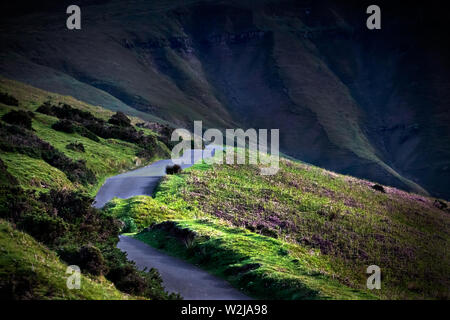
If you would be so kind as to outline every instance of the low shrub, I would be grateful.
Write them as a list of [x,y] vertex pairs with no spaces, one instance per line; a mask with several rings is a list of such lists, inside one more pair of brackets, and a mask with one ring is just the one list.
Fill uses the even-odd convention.
[[159,134],[159,140],[163,142],[169,149],[173,149],[173,148],[176,144],[176,142],[171,141],[171,135],[173,130],[174,129],[166,125],[154,122],[142,122],[140,123],[136,123],[136,126],[140,128],[146,128],[151,130]]
[[35,115],[31,112],[28,112],[20,110],[17,111],[13,110],[6,114],[2,117],[2,120],[10,124],[17,125],[26,129],[31,130],[32,128],[32,119]]
[[81,248],[79,252],[79,266],[81,270],[85,270],[89,273],[93,275],[101,275],[106,273],[107,269],[104,258],[101,252],[97,247],[90,245],[86,245]]
[[43,210],[39,212],[34,211],[25,213],[20,219],[17,224],[19,228],[25,231],[39,241],[48,244],[54,244],[60,237],[64,236],[69,229],[69,225],[62,219],[58,217],[52,216]]
[[177,174],[181,172],[182,170],[181,166],[177,165],[179,164],[175,164],[171,166],[170,165],[166,166],[166,174],[172,175],[173,174]]
[[52,111],[52,106],[50,102],[48,101],[46,102],[45,102],[40,106],[36,109],[36,113],[37,112],[48,115],[54,116],[54,113]]
[[58,107],[59,106],[52,106],[51,108],[52,114],[53,114],[60,119],[64,119],[69,120],[76,122],[82,123],[85,121],[89,121],[104,122],[104,121],[96,117],[89,112],[74,108],[67,104],[63,104]]
[[87,129],[70,120],[69,120],[64,119],[57,122],[52,125],[52,129],[63,132],[68,133],[77,133],[83,136],[96,142],[100,141],[98,137],[93,133]]
[[384,193],[386,192],[383,186],[382,186],[378,184],[374,184],[376,185],[372,185],[372,189],[373,189],[380,192]]
[[131,126],[131,122],[129,118],[122,112],[118,111],[108,120],[108,123],[122,127],[127,127]]
[[152,268],[148,271],[138,271],[133,263],[124,263],[123,264],[115,265],[110,271],[107,276],[108,279],[113,282],[118,289],[129,294],[148,297],[148,298],[157,300],[168,299],[182,299],[179,295],[173,293],[169,294],[165,292],[162,286],[162,280],[157,270]]
[[75,125],[72,121],[68,120],[60,120],[52,125],[52,129],[63,132],[68,133],[75,133],[76,131]]
[[70,143],[67,145],[66,146],[67,149],[79,152],[83,152],[84,154],[85,150],[84,145],[82,143],[74,142],[72,143]]
[[133,218],[129,217],[125,217],[120,220],[124,223],[124,225],[121,231],[123,233],[133,233],[137,231],[138,229],[138,228]]
[[17,106],[19,105],[19,101],[14,97],[11,95],[10,95],[7,93],[0,92],[0,103],[7,104],[5,105]]

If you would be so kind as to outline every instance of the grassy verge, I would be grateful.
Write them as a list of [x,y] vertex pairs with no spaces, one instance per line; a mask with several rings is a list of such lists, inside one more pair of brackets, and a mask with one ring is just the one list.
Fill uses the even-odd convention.
[[105,205],[104,209],[107,213],[115,218],[120,219],[124,224],[122,228],[122,233],[133,233],[155,223],[159,223],[167,220],[184,218],[190,214],[183,214],[179,211],[170,209],[164,204],[148,196],[136,196],[128,199],[123,199],[115,198]]
[[237,288],[256,298],[267,299],[370,299],[376,298],[369,293],[352,289],[332,279],[331,271],[323,259],[318,258],[317,252],[307,250],[298,246],[275,239],[257,234],[241,228],[233,227],[214,219],[196,219],[162,223],[152,227],[150,231],[141,232],[134,237],[154,247],[198,265],[216,275],[226,279]]

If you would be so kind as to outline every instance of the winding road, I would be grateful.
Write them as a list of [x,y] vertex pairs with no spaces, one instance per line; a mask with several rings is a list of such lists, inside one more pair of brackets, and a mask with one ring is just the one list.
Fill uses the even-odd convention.
[[[218,278],[199,268],[180,259],[168,255],[138,240],[125,236],[121,236],[117,247],[127,253],[128,259],[134,261],[139,268],[156,268],[161,275],[165,287],[168,292],[180,293],[184,299],[193,300],[246,300],[251,299],[234,288],[225,280]],[[208,146],[203,150],[195,150],[179,159],[171,160],[160,160],[150,165],[109,178],[98,191],[93,206],[99,208],[103,207],[107,202],[116,197],[124,199],[139,195],[145,195],[152,196],[155,188],[165,173],[166,165],[180,164],[182,168],[187,168],[202,158],[208,158],[214,155],[215,150],[222,147],[214,146]]]
[[139,195],[145,195],[152,196],[155,188],[165,173],[166,166],[175,164],[179,164],[184,169],[191,166],[196,162],[203,158],[205,159],[213,156],[216,150],[219,150],[220,146],[207,146],[204,150],[198,149],[193,149],[190,154],[187,154],[180,158],[172,160],[161,160],[144,167],[108,178],[99,190],[92,205],[97,208],[102,208],[104,205],[115,197],[125,199]]
[[248,297],[234,288],[226,281],[216,277],[201,269],[180,259],[168,255],[138,240],[125,236],[120,236],[120,241],[118,244],[118,248],[127,253],[128,259],[133,260],[139,268],[143,269],[144,267],[157,269],[161,275],[165,289],[169,292],[175,292],[180,293],[183,298],[187,300],[248,300]]

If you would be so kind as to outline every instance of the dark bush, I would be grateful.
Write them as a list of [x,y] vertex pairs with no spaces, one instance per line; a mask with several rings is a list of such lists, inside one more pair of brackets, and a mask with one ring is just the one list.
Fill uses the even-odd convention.
[[118,111],[108,120],[108,123],[119,126],[123,127],[127,127],[131,126],[131,122],[129,118],[122,112]]
[[14,97],[10,95],[7,93],[0,93],[0,103],[2,103],[8,105],[14,106],[18,106],[19,104],[18,100]]
[[54,116],[54,113],[52,111],[52,107],[51,103],[47,101],[48,102],[45,102],[40,106],[36,109],[36,113],[37,112],[48,115]]
[[96,215],[97,213],[95,208],[91,207],[92,199],[89,197],[79,192],[64,190],[59,191],[52,189],[48,193],[44,193],[40,195],[39,200],[46,203],[49,207],[50,205],[52,209],[59,217],[70,223],[76,222],[79,218],[84,217],[84,221],[90,212],[94,210]]
[[73,182],[79,182],[84,185],[89,184],[95,184],[96,180],[95,174],[89,169],[87,168],[85,160],[78,160],[74,161],[55,149],[52,149],[47,152],[42,152],[42,159],[51,165],[59,169],[65,173],[69,180]]
[[178,294],[167,294],[162,286],[162,280],[157,270],[152,268],[148,272],[144,271],[138,271],[134,265],[130,263],[124,263],[113,267],[108,274],[107,277],[110,281],[113,281],[117,288],[122,291],[131,294],[139,296],[144,296],[149,298],[158,300],[163,299],[182,299]]
[[90,245],[86,245],[79,247],[75,245],[71,244],[66,246],[58,247],[56,250],[60,258],[70,265],[76,265],[80,267],[82,273],[89,273],[96,276],[103,275],[107,273],[108,269],[106,262],[100,249],[94,246]]
[[372,190],[373,189],[380,192],[384,193],[386,192],[383,186],[376,184],[372,186]]
[[69,120],[64,119],[57,122],[52,125],[52,129],[63,132],[68,133],[77,133],[87,138],[96,142],[100,141],[98,137],[93,133],[87,129],[70,120]]
[[20,268],[20,264],[14,267],[14,272],[9,272],[3,275],[0,279],[0,298],[3,300],[29,300],[36,299],[33,288],[39,286],[39,282],[37,274],[31,270],[27,270],[24,268]]
[[70,143],[67,145],[66,146],[67,149],[79,152],[85,152],[85,149],[83,144],[82,143],[72,142],[74,143]]
[[52,216],[44,212],[36,213],[38,212],[31,212],[23,215],[18,222],[18,227],[31,235],[36,239],[47,244],[51,244],[56,243],[57,239],[65,235],[69,228],[69,225],[65,222],[61,218]]
[[166,166],[166,174],[177,174],[181,172],[182,170],[181,166],[180,166],[177,164],[171,166],[170,165]]
[[68,120],[60,120],[52,125],[52,129],[63,132],[68,133],[75,133],[76,131],[76,126],[72,121]]
[[20,218],[22,217],[24,212],[37,211],[39,206],[32,202],[32,195],[27,194],[33,192],[31,191],[26,192],[20,187],[16,178],[7,171],[7,166],[0,159],[0,218],[10,221],[16,222]]
[[10,124],[19,125],[17,126],[23,127],[30,130],[32,129],[32,119],[35,115],[31,112],[28,112],[20,110],[18,111],[13,110],[6,114],[2,117],[2,120]]
[[88,245],[84,246],[80,249],[79,256],[79,266],[82,271],[84,270],[89,273],[93,275],[100,275],[106,273],[107,269],[103,256],[100,250],[94,246]]
[[36,158],[40,158],[40,151],[43,146],[43,141],[29,131],[24,130],[23,128],[15,125],[4,125],[0,122],[0,149],[7,152],[18,152]]
[[96,142],[100,142],[100,139],[95,134],[88,130],[84,128],[83,128],[84,130],[79,134],[91,140]]
[[90,112],[81,110],[74,108],[67,104],[63,104],[59,107],[53,105],[51,109],[53,114],[60,119],[64,119],[82,123],[85,121],[89,121],[104,122],[104,121],[92,115]]
[[143,122],[141,123],[137,123],[136,126],[142,128],[146,128],[151,130],[159,134],[159,140],[160,140],[170,149],[172,149],[176,144],[176,142],[171,141],[171,135],[173,130],[174,129],[164,124],[153,122]]
[[437,199],[436,199],[433,204],[436,208],[443,210],[444,210],[448,207],[447,205],[444,201]]
[[132,126],[127,127],[123,127],[115,125],[111,125],[107,126],[101,123],[91,122],[86,122],[85,125],[86,129],[105,139],[118,139],[129,142],[134,143],[145,149],[154,150],[157,146],[157,140],[154,136],[144,135],[142,131],[138,131]]

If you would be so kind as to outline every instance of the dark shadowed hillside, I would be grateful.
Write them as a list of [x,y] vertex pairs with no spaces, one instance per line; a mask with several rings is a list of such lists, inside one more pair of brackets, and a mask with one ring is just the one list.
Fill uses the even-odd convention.
[[343,173],[366,178],[415,192],[450,198],[449,58],[444,42],[448,34],[445,17],[436,15],[441,9],[430,2],[399,9],[379,1],[382,12],[382,30],[370,31],[365,27],[367,1],[215,1],[108,1],[83,1],[79,3],[82,11],[82,31],[70,31],[65,28],[67,3],[59,2],[40,6],[42,13],[35,13],[37,5],[27,9],[17,3],[4,5],[1,25],[0,74],[51,91],[69,95],[86,102],[152,120],[163,120],[175,126],[192,126],[193,120],[203,120],[205,126],[223,128],[280,128],[282,151],[301,160]]

